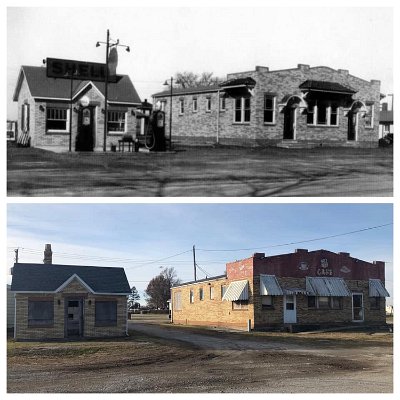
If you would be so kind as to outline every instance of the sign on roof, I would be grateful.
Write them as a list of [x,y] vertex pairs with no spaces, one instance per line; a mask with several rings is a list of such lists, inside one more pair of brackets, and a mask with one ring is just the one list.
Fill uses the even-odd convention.
[[[106,64],[82,61],[58,59],[54,58],[46,58],[47,73],[47,77],[58,78],[71,79],[71,73],[74,79],[96,81],[105,81],[106,73]],[[116,76],[109,76],[108,82],[116,82]]]

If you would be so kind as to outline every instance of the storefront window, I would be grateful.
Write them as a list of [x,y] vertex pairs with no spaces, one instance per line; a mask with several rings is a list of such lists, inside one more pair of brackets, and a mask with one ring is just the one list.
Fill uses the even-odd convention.
[[342,297],[338,297],[334,296],[336,297],[332,297],[332,301],[331,306],[332,309],[342,309]]
[[233,301],[232,304],[232,309],[235,310],[247,310],[248,308],[248,301],[246,300],[239,300],[237,301]]
[[323,296],[319,297],[318,298],[318,308],[326,309],[330,308],[329,305],[329,297]]
[[42,300],[28,299],[28,326],[36,326],[53,325],[54,321],[54,300]]
[[316,308],[317,304],[316,301],[316,297],[314,296],[308,296],[308,308]]
[[125,112],[115,111],[108,111],[108,132],[113,133],[124,133],[125,131],[125,118],[126,114]]

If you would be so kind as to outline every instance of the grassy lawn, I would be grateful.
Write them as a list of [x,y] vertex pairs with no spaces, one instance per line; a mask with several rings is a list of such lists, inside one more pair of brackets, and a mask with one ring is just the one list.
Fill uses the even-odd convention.
[[8,147],[8,196],[191,196],[391,196],[393,192],[393,156],[391,148],[360,149],[347,148],[289,149],[270,148],[196,147],[176,148],[174,152],[160,153],[54,153],[38,149]]

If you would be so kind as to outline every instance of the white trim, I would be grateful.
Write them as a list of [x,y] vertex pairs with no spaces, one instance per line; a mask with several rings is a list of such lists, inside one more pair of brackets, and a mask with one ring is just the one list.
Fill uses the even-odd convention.
[[141,106],[141,103],[125,102],[120,101],[116,101],[108,100],[107,103],[112,104],[120,104],[136,106]]
[[185,104],[184,99],[179,99],[179,115],[184,115]]
[[[31,294],[35,295],[46,294],[55,294],[58,292],[56,291],[15,291],[15,293],[20,294]],[[130,292],[120,293],[96,292],[92,291],[92,294],[96,295],[113,296],[127,296],[131,294]]]
[[46,97],[38,96],[34,97],[32,96],[33,99],[38,100],[56,100],[68,102],[70,105],[71,99],[69,98],[64,98],[50,97]]
[[265,121],[265,117],[263,115],[263,121],[264,125],[275,125],[276,123],[276,104],[277,96],[272,94],[264,93],[264,96],[263,101],[264,99],[263,109],[264,113],[266,111],[265,104],[265,100],[267,96],[270,98],[272,98],[273,102],[272,108],[273,116],[272,122]]
[[[198,112],[198,100],[197,98],[193,98],[192,101],[192,111],[194,112]],[[196,108],[195,106],[196,103]]]
[[[67,110],[66,108],[67,114],[66,124],[66,128],[65,130],[57,129],[53,129],[45,130],[45,133],[50,133],[48,134],[57,133],[69,133],[70,125],[70,108],[68,108]],[[47,116],[47,110],[48,108],[53,109],[58,108],[52,106],[48,107],[46,104],[45,114],[46,112],[45,120],[46,126],[47,124],[48,119]]]
[[72,282],[75,279],[77,279],[86,289],[92,293],[94,293],[93,289],[88,285],[75,273],[69,278],[61,285],[55,290],[55,293],[59,292]]
[[82,87],[79,91],[75,93],[72,99],[74,100],[75,99],[80,95],[80,93],[90,85],[92,85],[97,91],[104,100],[104,96],[105,97],[93,82],[94,81],[89,81],[86,85]]
[[241,101],[240,109],[241,115],[240,121],[236,121],[236,100],[240,98],[239,97],[237,98],[233,98],[233,124],[248,125],[250,125],[251,121],[251,98],[249,98],[250,104],[250,109],[249,107],[250,113],[250,117],[249,121],[245,121],[245,97],[240,97]]

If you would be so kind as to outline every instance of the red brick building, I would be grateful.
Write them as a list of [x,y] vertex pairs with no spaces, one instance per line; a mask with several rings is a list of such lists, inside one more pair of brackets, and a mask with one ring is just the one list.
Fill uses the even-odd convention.
[[[369,81],[353,76],[346,70],[336,70],[323,66],[315,67],[299,64],[297,68],[271,71],[266,67],[257,66],[254,71],[228,74],[227,81],[215,86],[172,90],[172,120],[173,140],[177,142],[196,143],[242,143],[268,145],[277,145],[282,147],[313,146],[378,146],[379,107],[380,97],[380,81],[374,80]],[[166,120],[168,125],[171,96],[169,91],[153,94],[154,102],[161,101],[162,108],[166,113]]]
[[252,328],[261,329],[290,327],[294,329],[309,326],[328,326],[358,324],[380,325],[385,323],[385,297],[390,296],[385,287],[385,262],[377,261],[372,263],[351,257],[349,253],[336,253],[325,250],[309,251],[305,249],[299,249],[292,253],[266,257],[264,253],[257,253],[246,259],[227,263],[225,275],[182,284],[172,288],[172,322],[179,324],[218,326],[246,329],[248,325]]

